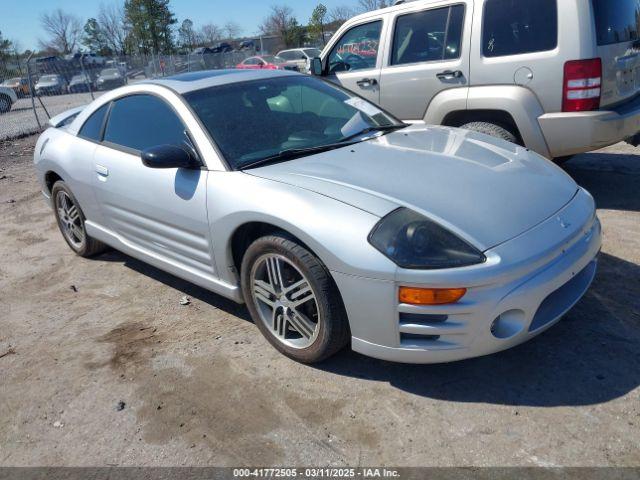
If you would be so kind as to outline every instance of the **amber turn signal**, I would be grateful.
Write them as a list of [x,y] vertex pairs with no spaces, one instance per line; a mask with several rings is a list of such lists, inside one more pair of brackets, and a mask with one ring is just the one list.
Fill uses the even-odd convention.
[[436,305],[451,304],[457,302],[467,293],[465,288],[444,289],[432,288],[400,287],[399,292],[399,299],[400,303],[415,305]]

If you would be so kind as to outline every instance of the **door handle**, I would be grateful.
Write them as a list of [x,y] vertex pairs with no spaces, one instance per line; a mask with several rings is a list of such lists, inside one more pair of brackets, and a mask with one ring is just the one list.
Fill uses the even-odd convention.
[[357,81],[356,83],[359,87],[364,88],[368,88],[374,86],[378,83],[376,79],[368,78],[364,78],[362,79]]
[[97,174],[103,177],[107,177],[109,175],[109,171],[107,167],[97,164],[95,166],[95,170]]
[[457,79],[463,77],[463,72],[459,70],[451,71],[453,70],[447,70],[436,74],[436,77],[441,80],[448,80]]

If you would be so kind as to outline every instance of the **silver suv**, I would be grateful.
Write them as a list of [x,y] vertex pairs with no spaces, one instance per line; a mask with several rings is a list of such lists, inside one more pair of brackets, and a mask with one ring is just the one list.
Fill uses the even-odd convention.
[[637,146],[640,139],[640,24],[637,20],[640,0],[418,0],[371,12],[353,18],[343,25],[312,64],[313,74],[323,75],[383,107],[405,121],[462,127],[494,135],[526,146],[548,158],[564,157],[610,145],[624,139]]

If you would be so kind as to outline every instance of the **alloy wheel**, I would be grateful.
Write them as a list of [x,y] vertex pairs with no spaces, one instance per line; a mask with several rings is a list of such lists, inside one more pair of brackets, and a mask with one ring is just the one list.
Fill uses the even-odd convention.
[[55,199],[55,205],[57,210],[59,222],[63,234],[69,243],[76,249],[81,249],[85,241],[86,235],[83,221],[78,208],[72,199],[66,192],[61,190],[57,192]]
[[259,314],[260,319],[278,341],[289,347],[300,349],[306,348],[313,344],[319,333],[321,319],[316,296],[311,284],[304,274],[289,260],[284,256],[276,254],[267,254],[258,258],[251,270],[251,294]]

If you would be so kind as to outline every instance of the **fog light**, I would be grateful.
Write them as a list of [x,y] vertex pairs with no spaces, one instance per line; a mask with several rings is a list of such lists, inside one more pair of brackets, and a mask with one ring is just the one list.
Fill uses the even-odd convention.
[[465,288],[446,289],[428,288],[404,287],[400,287],[399,292],[399,299],[400,303],[415,305],[437,305],[450,304],[458,301],[467,293]]

